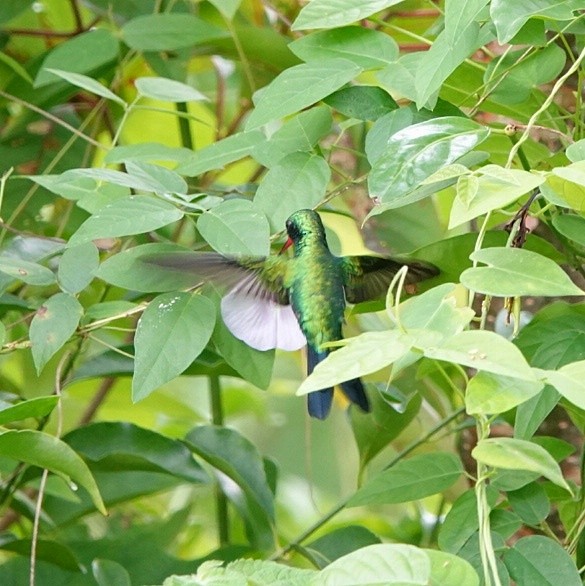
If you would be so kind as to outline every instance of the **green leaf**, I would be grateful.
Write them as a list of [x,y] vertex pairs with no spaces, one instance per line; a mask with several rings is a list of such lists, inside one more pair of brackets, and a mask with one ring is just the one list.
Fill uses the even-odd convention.
[[447,116],[412,125],[391,135],[387,142],[383,153],[374,160],[368,180],[370,196],[379,198],[382,203],[400,199],[418,187],[420,183],[441,168],[454,162],[483,141],[489,134],[489,130],[473,121],[461,117]]
[[141,51],[170,51],[202,44],[229,36],[229,33],[203,20],[189,14],[169,13],[162,13],[139,16],[128,21],[121,29],[122,40],[131,48]]
[[470,258],[475,261],[487,264],[487,267],[478,267],[465,270],[461,275],[461,283],[469,289],[489,295],[505,297],[524,296],[563,296],[584,295],[583,291],[573,283],[560,266],[551,260],[539,254],[525,249],[503,247],[501,248],[487,248],[475,251]]
[[381,584],[401,586],[405,585],[418,586],[428,585],[431,572],[431,563],[429,557],[425,551],[411,545],[397,544],[375,544],[358,550],[336,560],[319,573],[318,577],[311,582],[311,586],[369,586]]
[[[270,169],[260,184],[254,198],[254,206],[266,215],[273,230],[278,231],[282,230],[288,217],[296,210],[315,207],[324,197],[331,175],[330,167],[323,158],[309,153],[297,152],[286,156]],[[283,189],[286,185],[286,197],[283,196]]]
[[194,460],[191,453],[182,442],[127,422],[97,422],[75,429],[62,439],[87,461],[91,461],[95,469],[112,471],[123,470],[141,470],[167,473],[192,483],[209,482],[209,477],[205,472]]
[[91,564],[93,576],[99,586],[131,586],[131,581],[130,576],[124,567],[120,564],[114,561],[106,559],[94,559]]
[[[217,350],[229,365],[239,373],[243,379],[262,389],[267,389],[271,381],[275,355],[275,350],[260,351],[251,347],[234,336],[226,326],[218,314],[216,318],[215,328],[211,338]],[[219,314],[219,301],[216,308]]]
[[569,401],[580,408],[585,410],[585,361],[574,362],[561,367],[559,370],[551,370],[541,371],[544,376],[547,383],[551,384],[559,393]]
[[249,500],[257,506],[257,510],[262,514],[272,523],[274,522],[274,497],[268,485],[263,461],[255,446],[248,440],[233,429],[213,426],[199,426],[190,431],[185,438],[188,447],[211,465],[231,478],[243,491]]
[[436,346],[428,346],[423,348],[425,356],[438,360],[442,360],[459,364],[481,371],[485,371],[514,378],[530,381],[537,381],[536,376],[517,347],[505,338],[489,331],[481,330],[470,330],[461,332],[447,339]]
[[324,100],[326,104],[348,117],[363,120],[375,120],[392,111],[398,108],[398,105],[390,95],[379,87],[371,86],[350,86],[352,87],[343,88],[333,93]]
[[107,87],[90,77],[81,74],[50,68],[45,68],[45,70],[76,86],[86,90],[92,93],[126,106],[126,102],[107,88]]
[[469,0],[464,3],[451,2],[446,4],[445,23],[445,29],[439,34],[428,51],[424,53],[418,64],[415,80],[415,86],[417,95],[416,104],[418,108],[427,107],[433,108],[436,95],[447,78],[469,57],[478,49],[492,41],[495,37],[490,26],[486,24],[482,26],[476,21],[480,12],[487,3],[487,0]]
[[520,517],[525,524],[536,526],[547,518],[550,512],[550,503],[543,486],[535,481],[516,490],[507,492],[507,495],[510,505],[515,513]]
[[70,479],[87,490],[96,508],[103,514],[107,514],[97,486],[93,477],[87,466],[75,451],[64,442],[55,437],[42,432],[31,430],[11,430],[0,433],[0,455],[21,461],[31,465],[40,467]]
[[16,421],[20,421],[29,417],[36,418],[40,418],[49,415],[57,404],[60,399],[56,396],[50,396],[38,397],[20,402],[13,405],[1,403],[0,408],[0,425],[4,425]]
[[496,468],[534,472],[539,474],[571,493],[571,489],[564,478],[559,466],[552,456],[541,446],[527,441],[511,438],[500,437],[480,440],[472,452],[472,456],[478,461],[488,466]]
[[398,437],[402,432],[420,412],[422,401],[421,395],[417,393],[405,398],[402,402],[395,407],[391,402],[392,397],[380,392],[374,392],[369,395],[372,411],[364,414],[361,410],[353,409],[349,412],[354,435],[360,456],[360,465],[362,469],[380,452],[389,445],[391,441]]
[[544,586],[557,586],[561,583],[565,586],[580,586],[582,582],[577,569],[573,560],[564,548],[557,542],[549,537],[537,535],[520,538],[511,548],[504,552],[504,561],[512,577],[517,584],[536,584]]
[[189,85],[171,79],[160,77],[142,77],[135,80],[134,83],[140,95],[157,100],[172,102],[183,102],[207,100],[207,97]]
[[401,2],[403,0],[364,0],[357,4],[352,0],[313,0],[303,7],[292,26],[292,30],[300,30],[318,28],[333,28],[353,23],[367,17]]
[[522,27],[531,18],[536,17],[560,21],[571,20],[573,16],[573,11],[582,7],[578,0],[556,0],[552,2],[548,0],[517,0],[512,4],[504,0],[492,0],[491,4],[490,13],[498,34],[498,42],[505,45]]
[[463,223],[474,219],[490,211],[506,207],[523,195],[540,186],[545,181],[543,176],[519,170],[507,170],[491,164],[485,173],[482,167],[479,172],[484,173],[479,179],[474,197],[471,201],[465,201],[459,197],[454,200],[449,219],[449,228],[453,228]]
[[278,76],[257,95],[254,108],[246,124],[246,129],[250,130],[303,109],[311,105],[332,93],[351,80],[361,72],[361,68],[347,59],[331,58],[294,66],[287,69]]
[[157,229],[179,220],[183,217],[183,213],[173,205],[154,197],[143,195],[133,195],[120,198],[106,205],[95,213],[82,224],[69,240],[70,244],[76,245],[100,238],[118,237],[143,233]]
[[311,151],[318,141],[330,132],[333,121],[330,107],[325,106],[316,106],[300,113],[288,120],[268,139],[258,144],[252,152],[252,156],[263,165],[269,168],[275,165],[285,156],[298,151],[307,152]]
[[111,257],[102,264],[96,273],[97,277],[109,283],[128,290],[149,292],[170,291],[194,286],[201,280],[198,276],[181,271],[154,270],[153,265],[144,263],[139,260],[141,256],[152,254],[182,251],[186,249],[173,244],[145,244],[126,250]]
[[476,414],[489,415],[502,413],[511,409],[537,395],[545,385],[540,381],[534,381],[526,380],[484,372],[479,372],[470,379],[466,392],[465,401],[467,412],[472,415]]
[[[451,553],[457,554],[471,537],[479,528],[476,497],[474,491],[470,489],[460,495],[453,504],[439,530],[438,543],[441,550]],[[493,497],[493,492],[488,492],[488,506],[492,508],[496,501]]]
[[0,272],[7,274],[14,278],[25,282],[32,285],[43,286],[51,285],[56,281],[55,276],[51,270],[36,263],[5,256],[0,256]]
[[572,162],[577,162],[585,160],[585,139],[581,139],[569,145],[566,149],[565,153],[568,159]]
[[192,153],[191,158],[186,160],[177,168],[177,172],[183,175],[190,176],[196,176],[213,169],[220,169],[224,167],[228,164],[241,159],[249,155],[254,151],[255,147],[265,141],[265,136],[260,130],[253,130],[235,134],[207,146]]
[[410,337],[398,331],[381,331],[379,332],[367,332],[348,340],[345,346],[333,352],[323,361],[316,366],[312,374],[307,377],[300,386],[296,394],[301,395],[332,386],[351,379],[375,372],[387,366],[404,355],[412,347],[413,341]]
[[[57,542],[44,539],[38,539],[36,543],[35,553],[38,560],[44,562],[51,563],[53,572],[59,567],[70,573],[83,572],[84,568],[80,561],[69,547]],[[0,549],[10,552],[16,553],[22,556],[30,557],[32,543],[30,539],[14,539],[11,534],[5,534],[0,542]]]
[[230,199],[223,202],[200,216],[197,222],[197,228],[205,240],[217,251],[225,255],[264,256],[268,255],[270,250],[270,228],[266,217],[250,201],[242,199]]
[[83,312],[83,308],[76,298],[66,293],[57,293],[48,299],[37,311],[31,322],[29,333],[31,343],[33,359],[38,375],[50,359],[69,339],[76,330]]
[[335,57],[340,57],[348,60],[365,69],[373,69],[384,67],[398,58],[398,45],[390,36],[379,31],[357,26],[348,26],[324,31],[316,32],[300,37],[288,45],[289,49],[304,61],[320,60]]
[[445,452],[435,452],[431,454],[421,454],[401,461],[377,475],[359,489],[350,499],[348,503],[349,507],[373,504],[391,504],[414,501],[444,491],[455,483],[462,476],[463,468],[459,458],[453,454]]
[[436,550],[424,549],[431,561],[431,578],[430,585],[439,586],[479,586],[480,582],[478,575],[474,568],[466,560],[454,555]]
[[[86,74],[94,71],[108,63],[112,62],[118,58],[119,44],[114,35],[108,30],[101,28],[77,35],[60,43],[48,53],[38,71],[34,85],[37,89],[55,82],[55,75],[47,70],[52,68],[72,73]],[[106,97],[113,99],[110,95]]]
[[59,261],[58,274],[58,281],[63,291],[73,294],[77,294],[87,287],[91,282],[99,265],[99,251],[93,242],[85,242],[85,243],[67,248],[64,252]]
[[221,13],[223,16],[229,20],[232,20],[236,13],[242,1],[243,0],[210,0],[210,3],[214,5]]
[[490,99],[507,104],[514,104],[522,102],[529,98],[533,88],[544,84],[556,78],[560,73],[565,65],[566,57],[565,51],[555,43],[534,52],[525,57],[525,49],[507,53],[498,59],[491,60],[485,71],[484,78],[487,89],[490,93]]
[[160,143],[152,142],[146,142],[137,144],[117,146],[108,151],[104,159],[104,163],[120,163],[130,161],[143,161],[147,162],[168,161],[181,163],[193,156],[193,152],[189,149],[181,147],[171,147]]
[[203,350],[210,338],[215,324],[215,308],[210,300],[198,294],[177,292],[160,295],[151,302],[139,320],[135,336],[135,371],[132,383],[132,400],[136,402],[146,397],[159,387],[180,375]]
[[311,542],[307,544],[304,548],[310,552],[313,558],[316,558],[320,563],[319,567],[323,567],[335,560],[345,555],[364,547],[380,543],[380,539],[370,531],[364,527],[359,525],[349,525],[335,529]]
[[585,247],[585,218],[575,214],[561,214],[553,216],[552,223],[555,229],[564,236],[580,245]]

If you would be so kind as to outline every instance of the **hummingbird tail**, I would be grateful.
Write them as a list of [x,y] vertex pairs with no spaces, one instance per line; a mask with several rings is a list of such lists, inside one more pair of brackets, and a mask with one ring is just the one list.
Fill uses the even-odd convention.
[[[325,419],[329,413],[332,404],[333,392],[333,388],[329,388],[309,393],[308,398],[308,411],[310,416],[320,419]],[[359,406],[365,412],[370,412],[371,408],[361,380],[358,378],[340,383],[340,387],[347,398],[353,403]],[[308,344],[307,348],[308,366],[308,374],[311,374],[316,365],[323,360],[328,355],[328,351],[318,352]]]
[[360,407],[362,411],[370,413],[371,409],[362,381],[358,378],[340,383],[340,386],[343,392],[350,401]]

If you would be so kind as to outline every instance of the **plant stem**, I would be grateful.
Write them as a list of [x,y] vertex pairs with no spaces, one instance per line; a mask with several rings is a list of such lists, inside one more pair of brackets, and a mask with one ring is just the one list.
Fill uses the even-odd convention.
[[[223,491],[219,482],[217,482],[215,488],[216,510],[218,533],[220,547],[229,544],[229,518],[227,497]],[[209,375],[209,387],[212,422],[214,425],[223,426],[224,418],[221,396],[221,387],[220,380],[218,375]]]
[[[270,556],[270,560],[280,559],[294,549],[314,533],[345,508],[347,504],[353,495],[352,494],[340,501],[337,505],[287,545],[279,549]],[[385,471],[395,465],[414,450],[423,444],[449,424],[464,412],[465,408],[461,407],[445,418],[440,421],[423,436],[412,442],[394,457],[384,468]]]

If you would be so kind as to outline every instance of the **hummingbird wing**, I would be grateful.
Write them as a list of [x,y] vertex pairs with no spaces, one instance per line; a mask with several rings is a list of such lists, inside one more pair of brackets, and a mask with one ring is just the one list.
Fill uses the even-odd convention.
[[233,335],[255,349],[266,350],[277,348],[285,350],[296,350],[307,344],[290,305],[288,291],[285,285],[288,267],[286,258],[277,256],[261,257],[227,257],[217,253],[207,252],[182,251],[170,253],[157,253],[142,257],[140,261],[169,270],[193,273],[195,282],[198,280],[209,281],[229,291],[221,300],[221,312],[224,322]]
[[413,284],[439,274],[439,270],[433,265],[421,262],[405,261],[396,258],[377,256],[361,255],[363,256],[350,256],[340,257],[346,298],[351,303],[358,303],[364,301],[377,299],[385,295],[392,280],[398,271],[404,266],[408,266],[408,273],[406,279],[406,284]]

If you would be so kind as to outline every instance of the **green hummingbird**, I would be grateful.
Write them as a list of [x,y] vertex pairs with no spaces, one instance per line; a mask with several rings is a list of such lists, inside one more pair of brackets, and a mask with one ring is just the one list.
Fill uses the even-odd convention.
[[[307,369],[309,374],[331,352],[326,344],[341,340],[346,302],[355,303],[379,298],[385,294],[392,279],[401,267],[408,265],[407,284],[412,284],[439,274],[433,265],[417,262],[405,262],[397,258],[364,255],[339,257],[332,254],[329,249],[323,224],[319,215],[311,209],[303,209],[293,213],[285,222],[288,239],[279,254],[266,257],[227,257],[218,253],[190,251],[154,254],[142,258],[145,262],[169,269],[189,272],[226,287],[229,292],[221,299],[221,316],[233,335],[259,351],[271,349],[296,350],[307,345]],[[308,394],[308,412],[313,417],[324,420],[330,411],[334,389],[326,388]],[[348,399],[367,413],[371,409],[361,379],[354,379],[341,383],[340,387]],[[290,245],[293,249],[293,257],[282,254]]]

